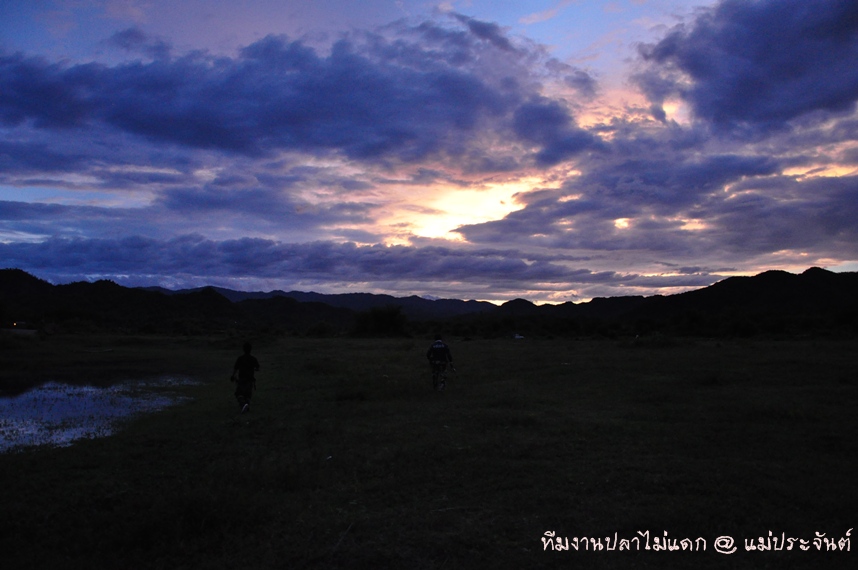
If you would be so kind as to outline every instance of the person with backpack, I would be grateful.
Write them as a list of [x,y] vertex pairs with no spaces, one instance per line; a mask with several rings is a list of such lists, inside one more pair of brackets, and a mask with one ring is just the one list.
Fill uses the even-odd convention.
[[448,362],[452,368],[453,358],[450,349],[442,339],[440,335],[436,335],[433,343],[429,348],[426,355],[431,367],[432,371],[433,386],[436,391],[443,391],[446,386],[446,370]]
[[260,370],[259,362],[255,357],[251,355],[252,345],[247,341],[243,347],[244,353],[236,360],[231,378],[232,382],[236,383],[235,396],[238,402],[241,413],[249,412],[252,393],[256,386],[255,372]]

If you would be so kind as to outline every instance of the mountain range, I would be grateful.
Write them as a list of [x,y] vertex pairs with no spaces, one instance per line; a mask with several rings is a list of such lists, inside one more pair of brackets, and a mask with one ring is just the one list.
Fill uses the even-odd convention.
[[207,287],[174,291],[160,287],[148,287],[147,291],[155,291],[169,295],[193,293],[206,289],[212,289],[234,303],[249,300],[262,300],[283,297],[304,303],[322,303],[332,307],[348,309],[357,312],[398,305],[409,319],[422,320],[437,318],[447,318],[490,311],[498,307],[490,302],[472,300],[466,301],[451,299],[428,299],[417,296],[397,297],[381,294],[358,293],[336,294],[324,294],[308,292],[274,290],[269,292],[246,292],[217,287]]
[[329,335],[360,332],[404,334],[407,329],[424,331],[440,327],[467,335],[497,336],[518,332],[545,334],[644,334],[654,331],[707,335],[771,333],[798,333],[823,330],[858,332],[858,272],[837,273],[815,267],[798,274],[770,270],[752,277],[730,277],[705,288],[667,296],[630,296],[594,299],[588,302],[541,306],[520,298],[499,306],[486,302],[355,293],[330,295],[294,291],[246,292],[210,287],[174,291],[158,287],[128,288],[107,280],[53,285],[19,269],[0,269],[0,319],[5,327],[14,320],[35,327],[68,331],[91,330],[191,334],[197,332],[252,329],[286,333]]

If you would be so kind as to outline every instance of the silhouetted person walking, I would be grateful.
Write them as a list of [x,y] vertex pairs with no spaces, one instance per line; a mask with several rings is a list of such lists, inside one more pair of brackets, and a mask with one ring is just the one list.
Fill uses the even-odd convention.
[[433,343],[429,348],[426,355],[432,370],[433,388],[438,391],[443,391],[446,386],[446,370],[448,362],[452,366],[453,359],[449,348],[443,341],[440,335],[436,335]]
[[231,381],[236,383],[235,396],[239,404],[241,413],[248,413],[253,390],[256,388],[255,372],[260,369],[259,362],[251,353],[252,345],[248,342],[243,345],[244,354],[238,357],[235,363],[231,379]]

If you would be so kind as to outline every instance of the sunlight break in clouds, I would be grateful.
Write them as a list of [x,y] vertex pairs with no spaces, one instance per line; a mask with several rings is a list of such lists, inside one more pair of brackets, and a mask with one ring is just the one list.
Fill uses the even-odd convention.
[[[441,238],[461,242],[461,236],[456,233],[456,228],[464,225],[481,223],[502,218],[511,212],[521,209],[523,205],[517,203],[516,195],[533,190],[533,185],[543,181],[537,178],[527,178],[509,182],[486,182],[475,188],[440,188],[431,190],[425,204],[429,211],[423,214],[419,212],[409,212],[407,217],[410,231],[417,238]],[[393,218],[401,223],[407,219]]]

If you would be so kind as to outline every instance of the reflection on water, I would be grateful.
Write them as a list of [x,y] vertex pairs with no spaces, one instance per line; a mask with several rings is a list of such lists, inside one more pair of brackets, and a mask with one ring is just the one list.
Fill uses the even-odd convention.
[[22,447],[43,445],[66,446],[81,438],[103,437],[111,434],[117,428],[120,421],[132,415],[159,410],[187,399],[170,390],[171,387],[194,384],[190,378],[166,376],[154,379],[122,383],[107,387],[82,386],[54,383],[48,383],[25,393],[9,398],[0,397],[0,453]]

